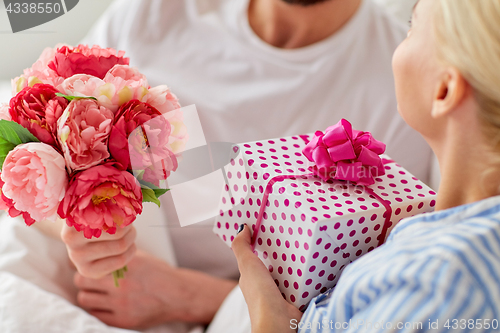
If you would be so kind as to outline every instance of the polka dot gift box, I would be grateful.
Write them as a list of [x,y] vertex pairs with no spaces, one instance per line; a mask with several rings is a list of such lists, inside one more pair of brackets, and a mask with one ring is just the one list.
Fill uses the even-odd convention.
[[247,223],[253,230],[252,242],[256,253],[268,268],[286,300],[303,310],[312,298],[334,286],[346,265],[382,244],[392,228],[403,218],[433,210],[436,193],[383,153],[386,146],[372,137],[370,133],[353,130],[349,122],[342,120],[337,124],[328,128],[325,132],[242,144],[234,147],[238,154],[225,169],[227,178],[220,205],[220,213],[214,227],[215,233],[230,246],[240,224]]

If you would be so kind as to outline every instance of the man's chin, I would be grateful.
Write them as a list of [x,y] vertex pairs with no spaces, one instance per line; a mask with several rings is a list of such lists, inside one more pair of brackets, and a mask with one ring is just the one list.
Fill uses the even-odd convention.
[[324,2],[329,0],[282,0],[283,2],[294,5],[309,6]]

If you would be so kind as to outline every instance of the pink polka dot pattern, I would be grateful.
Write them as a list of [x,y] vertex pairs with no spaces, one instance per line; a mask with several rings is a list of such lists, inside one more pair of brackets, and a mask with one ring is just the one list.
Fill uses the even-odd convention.
[[229,247],[238,227],[243,222],[255,225],[263,198],[263,193],[269,182],[279,176],[294,177],[278,181],[273,185],[256,239],[255,251],[268,268],[285,298],[300,309],[319,293],[335,286],[344,268],[350,263],[379,245],[387,214],[384,204],[389,203],[392,209],[386,235],[402,218],[433,210],[435,203],[435,193],[429,188],[396,163],[385,164],[386,174],[375,178],[376,183],[370,187],[383,202],[371,195],[366,194],[364,188],[342,181],[321,182],[318,178],[307,176],[310,164],[301,152],[306,144],[301,136],[247,143],[240,146],[239,155],[225,168],[228,184],[224,187],[214,231]]

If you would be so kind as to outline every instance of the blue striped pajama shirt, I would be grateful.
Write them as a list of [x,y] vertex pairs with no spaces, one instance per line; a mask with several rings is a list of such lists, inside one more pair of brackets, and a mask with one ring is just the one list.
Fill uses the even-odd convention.
[[500,195],[474,203],[432,213],[425,214],[403,220],[394,228],[385,244],[349,265],[344,271],[336,287],[332,290],[313,299],[299,323],[291,322],[291,326],[301,333],[320,332],[500,332]]

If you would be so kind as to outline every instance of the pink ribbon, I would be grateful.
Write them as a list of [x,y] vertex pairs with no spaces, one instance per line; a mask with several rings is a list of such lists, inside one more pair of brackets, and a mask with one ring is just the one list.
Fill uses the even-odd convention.
[[[265,189],[257,218],[256,223],[255,229],[253,230],[251,242],[252,246],[252,250],[255,250],[255,245],[258,234],[260,230],[265,209],[268,201],[269,195],[272,191],[273,186],[276,182],[280,182],[286,179],[289,179],[297,177],[296,175],[280,175],[270,179]],[[311,174],[307,174],[302,176],[313,175]]]
[[[312,172],[311,174],[299,175],[282,175],[271,178],[268,183],[265,189],[256,222],[255,228],[253,231],[251,242],[252,246],[252,250],[255,250],[255,246],[258,234],[259,234],[265,209],[266,208],[269,196],[272,192],[273,185],[286,179],[292,179],[297,177],[306,176],[313,176]],[[379,239],[378,247],[384,243],[385,239],[388,229],[391,225],[392,209],[388,202],[375,193],[371,188],[365,186],[364,189],[366,193],[374,197],[379,203],[383,205],[386,210],[384,214],[385,219]],[[383,164],[392,163],[395,161],[383,159]]]
[[[255,246],[262,222],[263,217],[269,196],[275,183],[288,179],[299,177],[317,175],[325,181],[332,179],[353,181],[360,185],[372,185],[375,181],[374,177],[385,174],[384,164],[395,162],[387,159],[382,160],[379,155],[385,151],[385,144],[374,139],[370,133],[353,130],[351,124],[344,118],[335,125],[328,128],[324,134],[318,130],[310,142],[306,136],[300,134],[300,138],[306,142],[306,146],[303,150],[303,154],[312,162],[317,164],[309,168],[312,173],[299,175],[281,175],[271,178],[266,186],[262,200],[251,242],[253,251]],[[392,209],[388,202],[379,196],[371,189],[364,186],[365,192],[381,203],[386,210],[384,215],[385,219],[379,239],[379,246],[383,244],[388,230],[391,224]]]
[[336,125],[328,127],[325,132],[317,131],[312,139],[303,150],[303,153],[309,161],[313,162],[315,165],[308,168],[312,173],[325,181],[330,179],[351,181],[361,185],[371,185],[375,182],[374,177],[385,174],[385,170],[381,159],[379,155],[384,153],[386,146],[385,144],[373,138],[370,132],[365,132],[353,130],[351,124],[346,120],[342,119]]

